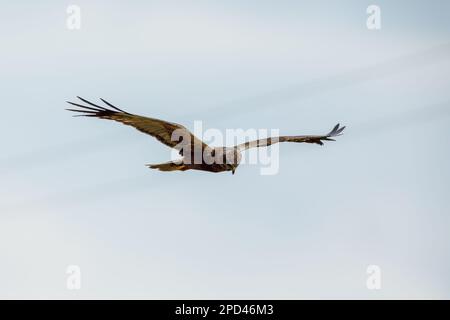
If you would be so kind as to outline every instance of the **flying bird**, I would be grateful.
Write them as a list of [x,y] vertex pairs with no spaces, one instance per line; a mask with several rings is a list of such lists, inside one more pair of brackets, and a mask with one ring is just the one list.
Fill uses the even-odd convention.
[[148,117],[141,116],[129,113],[115,106],[103,99],[100,99],[107,107],[100,106],[80,97],[76,97],[82,102],[78,103],[66,101],[72,105],[78,107],[78,109],[65,109],[73,112],[82,113],[77,116],[93,117],[117,121],[130,126],[157,139],[162,143],[177,150],[183,159],[157,164],[146,164],[149,168],[164,171],[174,171],[197,170],[216,172],[231,171],[233,175],[242,158],[241,152],[251,148],[262,147],[266,147],[276,143],[283,142],[309,143],[323,145],[323,141],[335,141],[333,137],[340,136],[345,128],[337,124],[328,134],[322,135],[314,135],[284,136],[265,138],[239,144],[233,147],[213,147],[209,146],[196,137],[186,128],[182,125]]

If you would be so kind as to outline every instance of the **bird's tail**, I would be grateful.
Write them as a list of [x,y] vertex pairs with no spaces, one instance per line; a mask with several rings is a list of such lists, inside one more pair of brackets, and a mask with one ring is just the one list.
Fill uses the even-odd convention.
[[188,169],[182,161],[171,161],[169,162],[158,164],[147,164],[146,166],[152,169],[157,169],[161,171],[184,171]]

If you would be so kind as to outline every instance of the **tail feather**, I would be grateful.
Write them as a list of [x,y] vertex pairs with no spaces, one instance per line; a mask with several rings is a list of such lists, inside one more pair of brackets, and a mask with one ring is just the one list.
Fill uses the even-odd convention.
[[187,168],[183,163],[182,161],[172,161],[168,162],[159,164],[147,164],[146,166],[152,169],[157,169],[161,171],[183,171],[187,170]]

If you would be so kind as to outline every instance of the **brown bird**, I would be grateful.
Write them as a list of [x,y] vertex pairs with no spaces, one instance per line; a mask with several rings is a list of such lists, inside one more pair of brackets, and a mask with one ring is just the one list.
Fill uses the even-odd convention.
[[310,135],[273,137],[251,141],[231,147],[210,147],[192,134],[188,129],[181,125],[157,119],[131,114],[122,110],[103,99],[99,99],[111,109],[103,107],[88,101],[80,97],[76,97],[87,105],[67,101],[68,103],[82,109],[65,109],[70,111],[82,113],[80,116],[93,117],[104,119],[114,120],[133,127],[142,132],[151,135],[164,144],[172,148],[176,149],[183,158],[179,160],[166,162],[161,164],[151,164],[145,165],[150,168],[165,171],[183,171],[193,169],[214,172],[232,171],[233,175],[241,160],[241,152],[247,149],[257,147],[265,147],[280,142],[314,143],[313,144],[323,145],[323,141],[334,141],[333,137],[341,135],[345,127],[341,127],[338,123],[327,135]]

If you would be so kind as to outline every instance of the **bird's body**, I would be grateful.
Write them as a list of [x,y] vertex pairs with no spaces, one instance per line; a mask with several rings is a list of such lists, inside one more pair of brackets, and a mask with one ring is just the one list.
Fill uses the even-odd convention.
[[148,165],[147,166],[153,169],[158,169],[162,171],[174,171],[197,170],[213,172],[217,172],[230,171],[234,172],[241,160],[242,156],[240,150],[236,148],[217,147],[213,148],[209,147],[198,151],[202,152],[192,152],[189,157],[185,156],[181,160],[167,162],[162,164]]
[[345,127],[339,127],[339,124],[334,127],[332,131],[325,135],[280,136],[246,142],[232,147],[213,147],[209,146],[196,137],[187,129],[181,125],[157,119],[145,117],[128,113],[114,106],[105,100],[101,99],[110,109],[97,105],[82,98],[77,97],[89,106],[71,102],[67,102],[82,109],[66,109],[70,111],[82,113],[80,116],[94,117],[105,119],[114,120],[134,127],[138,130],[154,137],[164,144],[177,150],[182,157],[182,159],[159,164],[152,164],[146,165],[150,168],[162,171],[175,171],[198,170],[212,172],[218,172],[231,171],[233,175],[242,158],[241,152],[247,149],[257,147],[266,147],[276,143],[283,142],[311,143],[323,145],[323,141],[334,141],[333,137],[341,135]]

